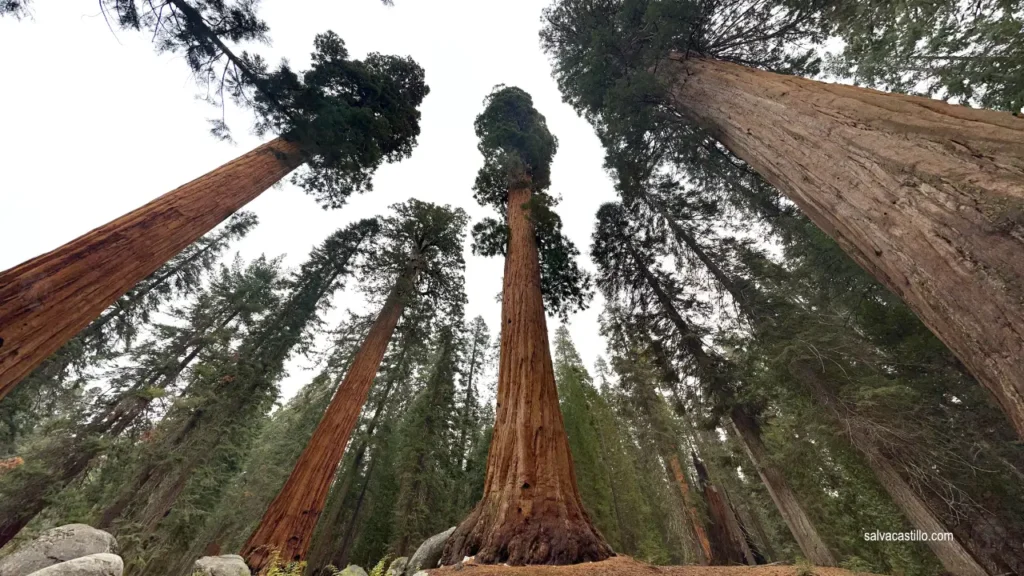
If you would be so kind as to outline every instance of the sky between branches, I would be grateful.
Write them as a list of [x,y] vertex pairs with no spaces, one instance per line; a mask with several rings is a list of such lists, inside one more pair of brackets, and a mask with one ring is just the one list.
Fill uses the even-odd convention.
[[[244,153],[260,143],[248,132],[252,117],[246,110],[228,108],[227,116],[236,144],[219,142],[209,135],[207,120],[220,112],[195,98],[196,88],[181,57],[156,54],[146,33],[111,32],[93,0],[46,0],[33,3],[31,20],[0,19],[0,74],[6,81],[1,99],[4,115],[0,153],[0,271],[67,242]],[[562,101],[538,42],[541,10],[550,0],[398,0],[389,9],[376,0],[263,0],[260,13],[270,26],[273,46],[257,49],[272,65],[286,56],[296,70],[306,69],[315,34],[331,29],[341,35],[354,58],[362,58],[369,52],[412,56],[425,70],[431,93],[423,103],[420,142],[409,160],[380,168],[374,180],[375,192],[353,197],[342,210],[326,211],[289,182],[270,190],[246,207],[258,215],[261,225],[235,247],[245,259],[285,254],[284,265],[294,268],[305,259],[310,249],[338,228],[356,220],[386,212],[387,206],[411,198],[463,207],[475,222],[491,213],[472,199],[472,184],[481,162],[472,120],[483,108],[483,100],[495,84],[516,85],[530,93],[560,145],[552,167],[552,193],[563,198],[557,209],[564,221],[564,232],[582,250],[581,265],[590,271],[589,245],[596,209],[615,198],[612,181],[602,168],[603,151],[590,126]],[[501,259],[472,256],[467,233],[466,260],[467,319],[481,314],[496,335],[500,317]],[[603,303],[598,293],[588,310],[570,317],[570,332],[588,368],[606,350],[597,321]],[[293,360],[281,389],[288,398],[311,378],[308,360]],[[363,311],[366,303],[356,289],[336,295],[335,308]],[[549,337],[560,323],[549,316]]]

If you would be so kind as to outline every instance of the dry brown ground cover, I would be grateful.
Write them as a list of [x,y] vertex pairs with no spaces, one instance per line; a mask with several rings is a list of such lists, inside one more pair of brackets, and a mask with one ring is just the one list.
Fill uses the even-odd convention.
[[[564,566],[522,566],[514,567],[499,565],[480,565],[470,561],[429,571],[430,576],[786,576],[809,575],[806,567],[787,565],[778,565],[751,567],[738,566],[734,567],[712,566],[655,566],[642,563],[627,556],[618,556],[605,561]],[[811,572],[817,576],[851,576],[867,574],[836,568],[812,567]]]

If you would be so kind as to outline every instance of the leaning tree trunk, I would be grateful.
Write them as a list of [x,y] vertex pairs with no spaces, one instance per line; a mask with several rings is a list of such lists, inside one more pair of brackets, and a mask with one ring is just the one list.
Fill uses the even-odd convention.
[[501,338],[496,421],[489,453],[483,497],[446,543],[441,562],[451,565],[471,555],[480,563],[535,564],[566,564],[602,560],[614,554],[592,523],[581,502],[557,394],[550,352],[540,282],[539,256],[533,228],[525,207],[532,195],[527,183],[508,191],[508,246],[504,271]]
[[[795,497],[775,499],[775,495],[793,495],[782,472],[776,469],[771,475],[762,474],[761,478],[786,522],[789,529],[808,561],[819,566],[837,566],[836,562],[798,501]],[[646,263],[631,244],[626,245],[648,285],[654,293],[667,316],[682,336],[683,345],[696,361],[708,386],[716,393],[723,392],[721,370],[723,359],[713,357],[704,348],[702,343],[679,312],[657,278],[647,267]],[[761,464],[754,459],[753,463],[760,471],[765,461],[762,457]],[[755,454],[748,452],[752,459]]]
[[278,138],[143,206],[54,250],[0,273],[0,398],[7,394],[32,369],[95,319],[121,296],[179,252],[277,182],[303,162],[298,144]]
[[781,191],[867,271],[903,299],[994,396],[1020,435],[1024,437],[1024,288],[1024,120],[1005,113],[951,105],[939,101],[781,75],[719,61],[672,54],[660,70],[669,83],[669,98],[676,109],[699,125]]
[[763,443],[760,430],[752,417],[739,407],[734,407],[731,412],[731,420],[740,442],[757,471],[772,500],[808,561],[818,566],[836,566],[837,562],[808,517],[781,470],[771,463],[767,450]]
[[355,356],[347,373],[285,484],[268,508],[256,529],[245,544],[241,553],[255,575],[263,572],[275,552],[283,562],[301,561],[305,556],[338,466],[369,393],[370,389],[395,328],[402,314],[419,271],[418,257],[397,281],[379,314]]
[[[790,366],[791,373],[809,386],[817,401],[829,409],[848,436],[852,446],[864,456],[865,461],[885,491],[915,529],[925,533],[946,533],[950,531],[915,491],[901,476],[891,462],[877,447],[854,418],[848,418],[842,406],[828,389],[813,365],[806,361],[797,361]],[[984,576],[988,574],[960,541],[954,539],[946,541],[930,541],[925,542],[938,559],[948,573],[958,576]]]

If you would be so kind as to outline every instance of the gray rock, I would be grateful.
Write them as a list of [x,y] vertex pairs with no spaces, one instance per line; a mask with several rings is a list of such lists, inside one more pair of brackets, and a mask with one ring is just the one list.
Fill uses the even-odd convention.
[[406,568],[410,559],[404,556],[395,559],[390,565],[386,573],[386,576],[404,576]]
[[115,554],[107,553],[96,553],[55,564],[31,573],[31,576],[122,576],[124,566],[121,557]]
[[204,576],[250,576],[250,571],[243,558],[238,555],[223,555],[219,556],[208,556],[199,558],[194,564],[193,570],[193,574],[200,574]]
[[416,572],[411,576],[429,576],[429,573],[425,570],[420,570]]
[[345,569],[338,573],[338,576],[368,576],[367,572],[361,567],[357,565],[348,565]]
[[0,576],[24,576],[53,565],[78,558],[101,553],[117,554],[118,546],[116,539],[110,534],[83,524],[70,524],[45,531],[37,539],[24,544],[12,553],[0,560]]
[[406,568],[406,575],[419,576],[426,576],[415,574],[418,572],[434,568],[438,566],[444,546],[447,540],[455,530],[455,526],[441,533],[428,538],[415,552],[409,562]]

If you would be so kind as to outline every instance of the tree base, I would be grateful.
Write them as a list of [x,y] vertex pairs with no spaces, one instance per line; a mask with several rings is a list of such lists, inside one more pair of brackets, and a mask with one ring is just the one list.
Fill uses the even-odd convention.
[[[485,564],[534,565],[538,564],[563,565],[600,561],[616,555],[586,517],[571,519],[561,515],[549,515],[542,517],[524,515],[521,508],[514,511],[491,505],[486,500],[480,502],[447,541],[442,558],[442,565],[456,564],[466,557],[474,557],[476,563]],[[506,518],[498,518],[503,511]]]

